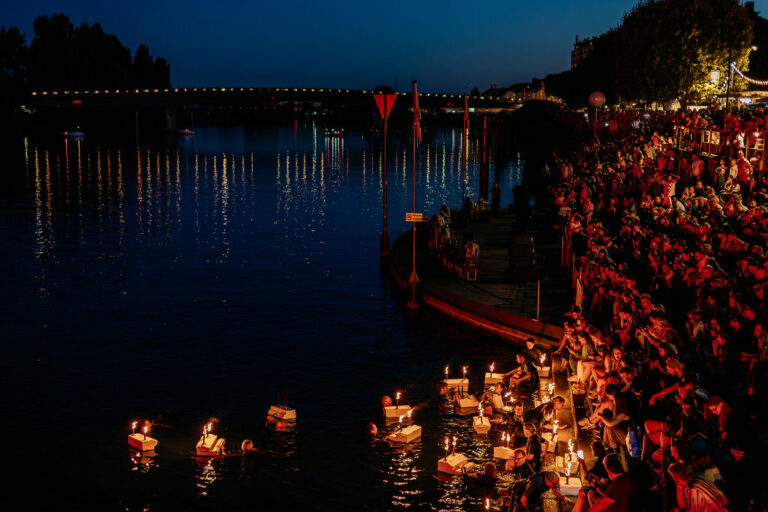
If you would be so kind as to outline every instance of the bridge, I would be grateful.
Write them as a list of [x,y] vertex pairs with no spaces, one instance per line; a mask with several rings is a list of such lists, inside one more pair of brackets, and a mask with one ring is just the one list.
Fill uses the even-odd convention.
[[[235,122],[274,118],[289,119],[323,116],[329,119],[371,121],[377,114],[372,90],[325,88],[202,87],[190,88],[100,90],[45,90],[32,92],[25,106],[33,112],[40,124],[60,130],[69,129],[73,126],[117,128],[127,132],[149,129],[171,131],[200,122]],[[464,109],[463,94],[425,92],[419,94],[420,109],[427,116],[452,116],[463,115]],[[494,115],[519,109],[522,103],[502,97],[470,96],[467,101],[470,114]],[[394,123],[408,124],[413,104],[412,92],[396,92],[399,97],[390,117]]]

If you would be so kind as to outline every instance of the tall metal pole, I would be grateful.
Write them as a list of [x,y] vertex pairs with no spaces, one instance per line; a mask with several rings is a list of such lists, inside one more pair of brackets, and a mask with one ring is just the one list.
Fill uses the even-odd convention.
[[[416,256],[415,252],[416,248],[415,239],[416,241],[416,223],[412,222],[412,270],[408,284],[408,300],[406,304],[409,309],[417,309],[420,305],[417,299],[417,291],[419,284],[419,279],[416,270],[415,260]],[[416,146],[417,132],[416,121],[418,113],[416,110],[417,100],[417,87],[415,79],[413,82],[414,120],[412,131],[412,151],[413,155],[412,174],[412,211],[416,213]]]
[[383,122],[384,135],[383,140],[383,212],[383,228],[380,245],[380,254],[381,258],[387,258],[390,252],[390,238],[388,234],[387,209],[387,137],[387,117],[384,117]]

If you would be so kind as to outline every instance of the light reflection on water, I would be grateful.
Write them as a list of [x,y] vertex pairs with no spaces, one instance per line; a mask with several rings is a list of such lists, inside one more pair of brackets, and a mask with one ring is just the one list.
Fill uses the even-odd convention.
[[[21,391],[9,399],[21,412],[13,417],[28,446],[57,445],[48,425],[57,417],[86,429],[94,444],[83,461],[52,463],[52,469],[75,474],[70,492],[89,485],[131,510],[150,509],[172,496],[194,510],[203,498],[207,502],[252,504],[276,497],[290,504],[342,509],[350,502],[332,492],[343,481],[349,488],[349,499],[369,508],[458,510],[479,504],[482,498],[465,494],[461,481],[437,482],[435,473],[444,435],[458,435],[460,450],[477,463],[485,461],[493,443],[472,433],[471,416],[459,416],[433,392],[446,361],[456,358],[478,367],[487,365],[486,354],[500,362],[513,360],[510,352],[429,317],[407,321],[379,274],[377,254],[381,223],[382,151],[361,141],[358,133],[346,130],[343,137],[325,137],[316,125],[293,129],[285,140],[269,132],[231,139],[224,129],[200,128],[194,140],[163,146],[128,147],[72,140],[51,145],[30,141],[25,155],[28,195],[17,199],[29,220],[2,224],[10,234],[1,263],[16,270],[5,282],[8,310],[17,321],[5,326],[9,370],[3,376]],[[417,156],[417,203],[428,216],[445,203],[457,208],[461,192],[460,130],[438,131],[432,145],[421,147]],[[421,441],[405,448],[379,442],[368,450],[361,432],[367,421],[382,422],[376,402],[379,395],[401,385],[417,408],[414,420],[425,429]],[[195,441],[186,427],[214,414],[223,418],[231,448],[249,436],[260,451],[257,455],[195,462],[189,452]],[[389,149],[389,230],[394,236],[407,228],[403,214],[411,205],[410,143]],[[127,448],[113,434],[120,430],[119,419],[152,411],[176,426],[161,432],[156,456],[125,455]],[[263,429],[263,415],[275,392],[290,389],[300,413],[298,428],[290,433]],[[497,172],[507,203],[521,178],[522,160],[512,160]],[[467,184],[478,183],[477,143],[471,143]],[[62,448],[54,448],[55,460],[68,460]]]

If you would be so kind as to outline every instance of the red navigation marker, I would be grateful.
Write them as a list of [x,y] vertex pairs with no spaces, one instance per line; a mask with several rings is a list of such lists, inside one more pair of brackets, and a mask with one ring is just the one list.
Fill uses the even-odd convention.
[[397,94],[374,94],[374,98],[382,118],[383,119],[388,119],[388,117],[394,104]]

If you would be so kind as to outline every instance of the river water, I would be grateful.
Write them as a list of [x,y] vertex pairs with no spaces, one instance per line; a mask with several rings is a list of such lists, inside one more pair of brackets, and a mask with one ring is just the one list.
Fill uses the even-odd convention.
[[[484,368],[493,360],[503,369],[512,366],[513,349],[426,314],[409,315],[381,273],[378,260],[382,181],[380,153],[351,128],[341,137],[325,137],[324,126],[310,122],[288,126],[248,127],[198,127],[195,136],[139,146],[96,141],[26,140],[22,164],[4,169],[7,186],[0,197],[2,332],[6,470],[14,475],[4,483],[23,491],[29,510],[259,510],[270,504],[292,510],[476,510],[482,497],[464,493],[459,481],[439,482],[434,475],[445,435],[459,435],[459,449],[477,461],[486,458],[492,441],[472,435],[471,418],[456,416],[434,392],[447,363],[455,376],[468,364],[473,390],[480,387]],[[460,129],[444,128],[417,152],[417,200],[421,211],[431,215],[445,202],[457,208],[461,195]],[[366,422],[382,423],[379,396],[402,390],[404,403],[419,405],[414,420],[424,428],[422,441],[404,449],[371,440],[363,433]],[[404,216],[411,202],[411,154],[409,145],[392,147],[389,154],[389,228],[393,237],[407,229]],[[249,437],[261,453],[206,461],[194,458],[194,447],[206,420],[218,417],[217,431],[232,450]],[[157,423],[151,434],[160,441],[154,457],[131,454],[126,441],[132,419],[147,417]],[[277,433],[263,425],[268,407],[284,392],[299,414],[295,430]],[[522,175],[522,158],[494,168],[506,205]],[[469,156],[468,184],[477,190],[479,157],[473,140]]]

